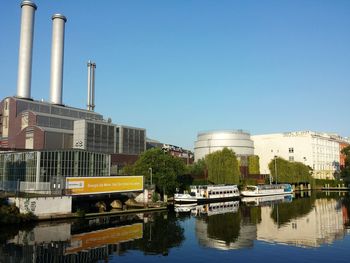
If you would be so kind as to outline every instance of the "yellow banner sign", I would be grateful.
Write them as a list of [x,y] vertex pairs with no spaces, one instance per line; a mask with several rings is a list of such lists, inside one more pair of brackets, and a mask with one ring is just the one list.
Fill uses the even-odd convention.
[[143,223],[139,223],[130,225],[112,228],[86,233],[71,236],[71,245],[65,249],[66,254],[76,253],[84,250],[91,249],[99,247],[110,244],[117,244],[123,242],[139,239],[143,237]]
[[115,193],[135,191],[143,191],[143,176],[111,176],[109,177],[72,177],[66,178],[66,194],[71,195],[97,194],[102,193]]

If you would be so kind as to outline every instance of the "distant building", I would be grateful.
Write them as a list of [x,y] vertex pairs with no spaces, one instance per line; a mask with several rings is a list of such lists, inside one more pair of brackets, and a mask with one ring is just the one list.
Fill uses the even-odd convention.
[[240,158],[243,163],[245,163],[248,156],[254,155],[254,145],[249,133],[242,130],[234,130],[230,131],[215,131],[199,133],[195,142],[194,150],[195,152],[195,162],[203,158],[207,155],[216,151],[224,149],[225,147],[234,151],[236,155]]
[[193,163],[194,157],[194,155],[192,151],[184,149],[182,147],[169,144],[162,143],[156,140],[151,139],[147,138],[146,148],[149,149],[155,148],[159,148],[173,156],[174,156],[178,157],[182,159],[188,164],[189,164]]
[[340,148],[340,169],[346,168],[345,167],[346,156],[342,153],[342,150],[350,145],[349,141],[347,140],[343,140],[339,142]]
[[338,135],[333,134],[321,133],[310,131],[300,131],[296,132],[292,132],[272,134],[258,135],[251,136],[254,142],[255,152],[260,158],[260,171],[264,174],[270,174],[268,165],[275,157],[280,157],[290,161],[301,162],[309,166],[313,169],[313,177],[319,179],[334,179],[340,170],[340,143],[346,140]]

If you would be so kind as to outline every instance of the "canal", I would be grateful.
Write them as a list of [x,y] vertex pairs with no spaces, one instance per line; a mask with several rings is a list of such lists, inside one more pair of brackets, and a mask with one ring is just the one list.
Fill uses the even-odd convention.
[[350,198],[347,192],[305,192],[292,197],[280,197],[216,203],[197,206],[177,206],[164,212],[84,219],[56,222],[43,222],[33,225],[0,227],[0,262],[140,262],[307,262],[350,262]]

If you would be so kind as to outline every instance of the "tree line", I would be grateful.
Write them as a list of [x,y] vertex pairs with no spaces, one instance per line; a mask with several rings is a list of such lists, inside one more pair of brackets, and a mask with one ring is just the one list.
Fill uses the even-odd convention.
[[[146,183],[150,184],[151,180],[156,187],[157,192],[171,195],[178,190],[184,190],[194,183],[194,178],[205,178],[205,182],[200,183],[213,184],[243,184],[247,183],[242,178],[240,170],[240,160],[232,150],[227,148],[209,154],[204,158],[190,165],[186,165],[183,160],[157,148],[153,148],[143,153],[134,165],[124,167],[122,173],[126,175],[144,175]],[[281,158],[277,158],[269,163],[270,172],[274,182],[285,183],[312,183],[312,169],[302,163],[296,162],[290,162]],[[249,174],[260,174],[259,161],[259,156],[249,156],[247,165]]]

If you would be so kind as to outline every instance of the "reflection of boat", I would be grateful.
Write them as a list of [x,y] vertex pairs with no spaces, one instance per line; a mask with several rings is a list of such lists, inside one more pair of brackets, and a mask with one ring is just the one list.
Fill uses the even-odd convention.
[[195,209],[192,209],[192,214],[197,216],[204,215],[208,215],[208,216],[220,214],[229,213],[235,213],[238,211],[239,207],[239,201],[227,201],[229,202],[209,203],[205,204],[196,206]]
[[191,212],[192,215],[197,216],[207,215],[209,216],[218,214],[222,214],[231,212],[235,213],[238,211],[239,207],[239,201],[229,201],[227,202],[209,203],[200,205],[192,204],[175,204],[174,208],[175,212],[183,213],[190,212]]
[[195,203],[190,203],[188,204],[175,204],[174,207],[174,211],[177,212],[182,213],[189,212],[193,209],[195,209],[196,205]]
[[246,196],[261,196],[290,194],[293,192],[292,186],[289,184],[269,184],[265,185],[259,185],[253,186],[255,185],[247,185],[243,191],[241,191],[241,195]]
[[293,198],[292,194],[288,194],[284,195],[278,195],[260,196],[256,196],[244,197],[240,200],[244,203],[248,205],[257,206],[261,206],[274,204],[288,202],[292,202],[292,198]]
[[174,197],[175,202],[180,203],[189,203],[202,202],[215,201],[236,198],[234,197],[239,197],[239,191],[237,185],[199,185],[195,186],[190,186],[190,193],[179,194],[175,194]]

